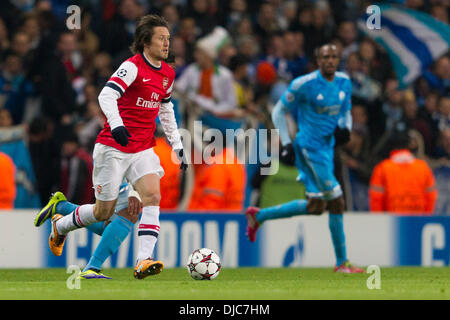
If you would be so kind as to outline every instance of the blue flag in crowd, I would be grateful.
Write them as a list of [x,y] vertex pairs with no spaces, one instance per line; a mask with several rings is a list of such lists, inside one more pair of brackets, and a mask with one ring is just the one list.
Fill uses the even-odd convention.
[[379,44],[387,51],[398,79],[400,88],[405,88],[410,84],[418,77],[437,59],[448,52],[450,41],[450,27],[446,24],[425,13],[393,5],[385,4],[380,4],[379,28],[369,29],[366,23],[371,16],[373,21],[373,14],[365,14],[358,22],[359,29]]

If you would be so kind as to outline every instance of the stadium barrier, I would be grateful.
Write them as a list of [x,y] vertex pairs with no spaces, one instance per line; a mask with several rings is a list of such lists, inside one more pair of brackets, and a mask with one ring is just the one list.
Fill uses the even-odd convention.
[[[162,213],[160,217],[161,226],[156,256],[163,261],[168,268],[184,266],[188,256],[195,248],[208,247],[218,252],[225,267],[259,266],[264,267],[331,267],[334,263],[334,254],[328,228],[328,216],[305,216],[268,222],[260,229],[256,243],[250,243],[246,237],[246,220],[243,214],[223,214]],[[344,220],[346,235],[348,255],[353,263],[360,265],[398,266],[402,265],[425,266],[441,266],[450,265],[450,217],[405,217],[399,216],[346,213]],[[53,256],[48,249],[49,221],[39,228],[33,226],[36,210],[15,210],[13,211],[0,211],[0,268],[23,268],[66,267],[70,265],[84,266],[101,238],[84,229],[71,232],[67,239],[63,255],[59,257]],[[136,232],[125,240],[118,252],[106,261],[104,267],[133,267],[137,251],[137,237]]]

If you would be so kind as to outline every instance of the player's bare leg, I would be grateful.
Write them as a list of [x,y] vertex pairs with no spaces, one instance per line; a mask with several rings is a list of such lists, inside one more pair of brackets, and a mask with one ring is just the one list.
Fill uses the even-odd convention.
[[153,254],[159,233],[159,205],[161,197],[160,192],[160,176],[157,174],[148,174],[139,179],[135,184],[135,188],[141,198],[143,208],[140,223],[138,229],[139,245],[138,258],[134,273],[135,278],[139,279],[143,279],[148,276],[158,274],[163,270],[164,264],[160,261],[153,260]]
[[109,201],[105,201],[99,200],[97,198],[94,208],[94,214],[95,218],[99,221],[105,221],[109,219],[114,214],[116,205],[117,199]]
[[308,214],[315,215],[321,215],[325,210],[327,205],[326,201],[318,198],[309,198],[308,201],[307,206],[306,206]]

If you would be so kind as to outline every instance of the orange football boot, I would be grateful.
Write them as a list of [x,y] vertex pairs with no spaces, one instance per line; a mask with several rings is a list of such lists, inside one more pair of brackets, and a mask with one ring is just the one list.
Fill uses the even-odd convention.
[[163,270],[164,266],[164,264],[160,261],[155,261],[149,258],[138,263],[134,270],[134,277],[137,279],[143,279],[150,275],[154,275],[158,274]]
[[56,213],[51,219],[52,225],[51,233],[49,237],[49,246],[52,253],[56,256],[61,256],[66,238],[66,235],[60,235],[57,230],[56,226],[56,222],[64,216]]

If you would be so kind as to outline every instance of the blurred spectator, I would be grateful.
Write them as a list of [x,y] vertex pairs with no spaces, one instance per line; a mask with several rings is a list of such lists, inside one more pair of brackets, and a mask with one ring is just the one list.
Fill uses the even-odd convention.
[[236,55],[231,58],[230,63],[230,69],[233,74],[235,91],[236,93],[237,105],[240,109],[244,109],[250,101],[248,94],[249,79],[248,78],[248,61],[244,56]]
[[[63,62],[63,57],[65,50],[64,46],[58,46],[58,50],[55,45],[55,51],[44,50],[36,57],[37,61],[35,63],[37,67],[37,89],[41,93],[42,99],[41,107],[42,115],[54,121],[56,133],[58,138],[62,126],[70,123],[72,115],[75,109],[75,93],[70,82],[71,80],[67,71],[68,70]],[[67,36],[67,32],[60,37],[61,41]],[[46,46],[45,42],[39,46]],[[44,59],[41,61],[38,59]]]
[[93,68],[94,68],[92,76],[92,82],[96,87],[101,88],[105,85],[110,76],[114,71],[112,65],[111,57],[108,53],[104,52],[100,52],[95,56],[93,64]]
[[369,117],[366,109],[363,105],[359,104],[354,104],[351,109],[352,119],[354,125],[356,124],[360,126],[367,126]]
[[361,57],[357,52],[354,52],[349,55],[347,59],[347,65],[346,71],[350,77],[353,85],[352,94],[357,97],[367,101],[373,101],[379,97],[381,93],[381,87],[379,83],[373,79],[367,74],[362,71],[363,67]]
[[[374,166],[376,162],[375,158],[370,149],[370,141],[368,129],[362,122],[364,121],[356,122],[354,118],[353,127],[350,136],[350,140],[345,146],[337,147],[335,154],[335,170],[336,176],[343,188],[347,210],[362,211],[369,211],[368,198],[368,192],[370,177]],[[358,106],[354,110],[358,110]],[[363,109],[361,105],[359,109]]]
[[[73,30],[76,40],[76,45],[77,49],[75,55],[81,54],[81,63],[86,67],[88,65],[90,66],[93,62],[95,56],[99,49],[100,43],[99,37],[91,30],[91,23],[93,18],[92,13],[87,10],[83,10],[81,17],[81,28]],[[74,57],[70,58],[74,60]],[[74,56],[73,52],[71,55]],[[78,57],[75,59],[80,59]]]
[[438,20],[446,24],[448,24],[448,4],[447,2],[447,6],[442,3],[438,4],[436,4],[431,7],[430,12],[431,15]]
[[184,70],[187,65],[186,60],[186,46],[184,40],[180,37],[178,36],[174,36],[176,37],[171,38],[171,45],[170,52],[174,55],[175,63],[174,65],[176,74],[176,78],[178,78],[180,74],[182,74]]
[[211,212],[226,211],[231,211],[242,212],[244,203],[245,179],[246,175],[244,165],[239,163],[233,149],[228,147],[224,149],[218,148],[217,153],[212,155],[207,161],[208,164],[201,166],[195,175],[194,189],[188,207],[188,211],[200,211],[207,210]]
[[344,21],[339,24],[338,29],[338,34],[339,38],[342,42],[343,47],[341,51],[341,62],[345,65],[346,61],[350,54],[354,53],[354,52],[358,51],[359,45],[356,38],[357,36],[356,24],[352,21]]
[[386,212],[398,214],[413,215],[432,215],[437,197],[434,175],[425,161],[417,159],[414,156],[408,149],[409,141],[409,135],[405,132],[397,132],[391,142],[392,150],[389,159],[384,160],[375,167],[371,178],[369,195],[370,199],[370,210],[374,212]]
[[11,43],[11,49],[22,58],[22,59],[26,57],[29,52],[31,48],[31,40],[28,34],[24,32],[19,31],[13,35]]
[[430,127],[431,131],[432,131],[433,141],[436,141],[439,131],[438,127],[439,119],[438,104],[439,98],[439,94],[435,91],[430,91],[425,97],[423,106],[418,110],[418,116],[426,121]]
[[450,96],[444,96],[439,99],[438,106],[439,115],[438,124],[439,128],[441,131],[447,128],[450,128]]
[[199,35],[196,26],[196,22],[191,16],[186,16],[181,19],[180,24],[180,28],[179,32],[177,36],[181,37],[184,41],[186,49],[185,54],[186,52],[185,60],[187,64],[192,63],[194,59],[193,54],[195,47],[196,40]]
[[6,154],[0,151],[0,174],[2,178],[2,182],[0,185],[0,209],[14,209],[14,201],[16,196],[15,175],[15,167],[13,162],[11,158]]
[[254,36],[253,27],[251,20],[249,17],[245,17],[236,23],[235,27],[230,29],[233,38],[235,43],[238,43],[241,37],[245,37]]
[[101,110],[97,101],[87,101],[87,109],[82,120],[77,124],[77,131],[79,138],[80,145],[86,150],[90,153],[92,153],[98,133],[100,132],[104,125],[106,119],[104,115]]
[[425,148],[425,152],[428,156],[432,154],[433,146],[433,136],[432,131],[428,122],[422,118],[418,117],[418,107],[415,98],[414,93],[410,90],[405,92],[403,99],[403,110],[404,120],[407,126],[416,130],[420,133],[424,143]]
[[22,123],[23,118],[27,101],[27,98],[31,96],[33,89],[31,82],[26,79],[25,76],[22,65],[22,59],[18,54],[12,51],[5,53],[5,57],[0,74],[0,108],[4,108],[10,111],[14,124],[18,124]]
[[372,171],[374,165],[373,160],[373,156],[370,151],[370,146],[369,133],[367,128],[364,124],[355,123],[350,136],[350,141],[341,149],[341,153],[342,163],[352,170],[358,180],[367,185],[369,184]]
[[213,31],[214,27],[219,23],[218,18],[214,14],[212,8],[212,2],[208,0],[190,0],[191,6],[187,10],[186,15],[193,18],[196,23],[196,27],[199,29],[197,36],[202,37],[208,34]]
[[450,91],[450,58],[447,56],[443,56],[435,62],[433,66],[432,71],[424,71],[423,76],[427,81],[431,88],[436,90],[442,95],[449,95]]
[[68,200],[74,203],[93,203],[95,200],[92,182],[93,160],[91,155],[87,153],[84,148],[80,147],[78,138],[74,132],[71,132],[66,135],[62,145],[61,172],[61,180],[60,189],[66,196]]
[[444,215],[450,215],[450,196],[449,198],[450,190],[450,128],[447,128],[440,132],[440,134],[435,152],[435,156],[436,160],[433,163],[435,167],[434,172],[436,180],[436,184],[438,191],[438,198],[435,210],[435,214]]
[[268,41],[272,35],[281,30],[277,22],[275,10],[274,6],[269,2],[263,2],[259,7],[254,27],[255,34],[256,34],[262,47],[263,51],[266,51],[267,47],[270,43]]
[[218,63],[228,68],[230,68],[230,62],[231,58],[237,55],[237,49],[230,43],[226,44],[220,48],[218,55],[218,60],[217,58]]
[[162,9],[161,15],[166,19],[169,25],[169,31],[171,35],[174,35],[178,33],[179,29],[179,27],[180,19],[178,10],[176,6],[172,4],[166,4]]
[[29,44],[31,49],[33,50],[38,48],[41,38],[41,32],[39,23],[39,19],[38,15],[34,13],[29,13],[31,14],[26,15],[23,22],[21,29],[22,31],[28,35],[30,42]]
[[361,71],[372,79],[377,82],[384,81],[388,78],[392,71],[392,67],[389,62],[388,58],[385,54],[381,52],[377,52],[375,44],[370,38],[364,38],[360,43],[358,52],[361,60]]
[[224,29],[220,29],[201,39],[197,43],[195,54],[196,62],[188,66],[175,84],[176,90],[184,94],[186,99],[195,106],[196,110],[205,112],[203,119],[205,124],[215,128],[224,129],[229,123],[226,118],[234,117],[237,107],[236,92],[235,94],[233,76],[230,70],[223,66],[215,64],[215,60],[218,54],[218,45],[223,43],[226,32]]
[[29,152],[25,144],[25,130],[24,126],[13,126],[12,117],[7,109],[0,109],[0,151],[8,155],[13,160],[15,167],[15,189],[14,208],[35,208],[40,206],[39,197],[36,190],[36,180]]
[[282,37],[279,45],[282,49],[282,53],[276,53],[273,59],[269,58],[268,61],[273,64],[277,71],[279,77],[287,82],[289,82],[295,78],[307,72],[308,60],[304,52],[303,44],[304,38],[303,34],[300,32],[285,32]]
[[403,100],[403,92],[398,89],[398,81],[394,79],[388,79],[385,84],[384,94],[385,98],[382,108],[386,118],[386,121],[384,127],[388,131],[393,129],[394,124],[402,118],[402,106],[401,104]]
[[41,116],[34,119],[29,126],[29,148],[32,162],[36,175],[38,193],[40,197],[41,203],[46,203],[51,193],[57,190],[60,183],[59,179],[60,165],[61,154],[60,149],[54,136],[54,123],[47,118]]
[[438,161],[440,165],[450,166],[450,127],[446,128],[440,132],[440,134],[434,156]]
[[250,60],[255,60],[258,56],[260,52],[260,47],[258,42],[255,37],[251,35],[246,35],[248,36],[241,36],[236,43],[237,50],[238,54],[245,56]]
[[83,63],[82,59],[82,55],[78,49],[77,39],[75,33],[68,31],[61,34],[57,45],[57,49],[60,55],[60,58],[66,69],[66,74],[68,75],[69,81],[73,83],[74,79],[80,75],[80,69]]
[[289,30],[292,25],[296,21],[297,17],[298,5],[296,1],[292,0],[288,0],[283,2],[280,6],[281,7],[277,15],[278,24],[280,27],[280,29],[284,31]]
[[311,25],[304,31],[302,31],[305,36],[305,48],[306,52],[309,57],[314,57],[314,50],[321,45],[330,41],[333,34],[333,30],[332,21],[331,17],[329,17],[327,9],[318,7],[314,7],[312,10],[312,18]]
[[117,12],[111,20],[105,21],[101,27],[100,48],[101,51],[106,51],[114,60],[121,61],[131,55],[128,48],[132,44],[133,37],[138,19],[145,13],[145,9],[138,0],[120,0],[118,6]]
[[10,46],[9,33],[7,28],[2,18],[0,16],[0,58],[4,57],[3,56],[3,52],[7,50]]
[[247,15],[247,1],[245,0],[231,0],[230,2],[230,6],[229,11],[227,15],[225,23],[228,30],[232,30],[236,28],[236,27]]

